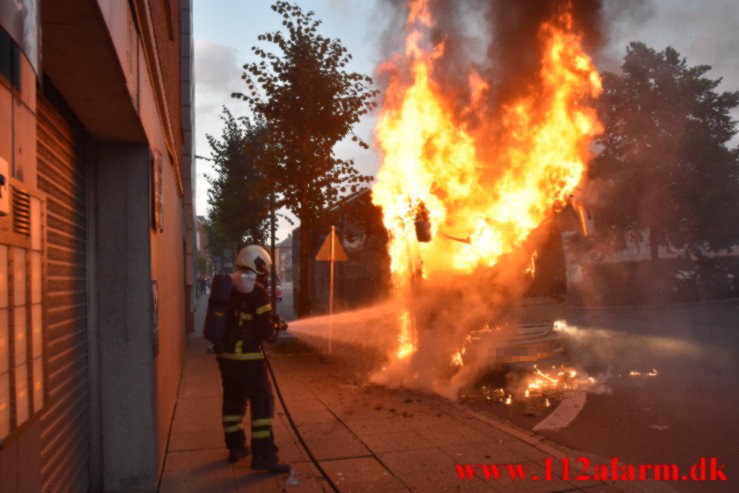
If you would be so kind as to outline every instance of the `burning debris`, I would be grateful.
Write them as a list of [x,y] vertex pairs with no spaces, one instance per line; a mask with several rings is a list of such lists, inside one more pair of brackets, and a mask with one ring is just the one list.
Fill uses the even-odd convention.
[[[389,252],[395,297],[407,306],[398,315],[397,347],[391,351],[384,375],[375,376],[378,382],[411,386],[425,386],[414,376],[419,375],[432,387],[438,387],[437,375],[426,367],[457,367],[456,388],[476,373],[467,360],[474,360],[469,353],[471,331],[523,294],[525,284],[517,278],[522,275],[530,282],[536,276],[539,254],[535,249],[517,258],[537,227],[551,220],[553,212],[565,206],[585,172],[591,140],[602,129],[588,100],[601,92],[599,75],[583,48],[583,38],[572,3],[563,2],[555,9],[536,11],[541,18],[531,36],[537,63],[529,78],[528,92],[503,98],[506,66],[490,71],[467,59],[465,88],[451,83],[448,49],[441,12],[453,3],[415,0],[408,2],[404,52],[392,56],[377,70],[388,80],[376,134],[384,159],[372,192],[373,203],[382,207],[384,224],[389,234]],[[498,2],[496,15],[505,16],[508,2]],[[445,303],[456,298],[461,305],[446,309]],[[470,289],[489,291],[468,297]],[[496,46],[493,52],[510,50],[510,46]],[[491,282],[497,286],[498,293],[489,292]]]
[[599,384],[598,380],[594,377],[584,374],[567,365],[550,365],[544,370],[535,364],[530,370],[514,369],[507,373],[502,381],[499,376],[497,381],[498,385],[482,384],[460,395],[461,400],[481,400],[494,403],[509,405],[516,403],[523,404],[524,414],[537,414],[535,411],[551,407],[553,402],[560,402],[564,397],[566,392],[581,390],[586,391],[593,389]]
[[629,376],[635,377],[646,376],[650,377],[654,377],[658,375],[658,371],[654,368],[650,371],[646,372],[639,371],[637,370],[633,370],[629,372]]

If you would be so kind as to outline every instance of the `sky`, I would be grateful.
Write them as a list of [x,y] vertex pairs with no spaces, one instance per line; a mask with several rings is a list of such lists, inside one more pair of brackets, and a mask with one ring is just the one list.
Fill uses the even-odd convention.
[[[735,0],[604,0],[604,10],[607,20],[606,42],[599,52],[591,54],[600,70],[617,71],[628,41],[642,41],[659,51],[670,45],[686,58],[689,66],[704,64],[714,67],[707,75],[712,78],[724,77],[718,91],[739,90],[739,3]],[[273,0],[194,0],[195,102],[195,153],[207,157],[210,153],[205,134],[219,136],[221,132],[221,107],[226,106],[237,116],[250,115],[246,102],[230,98],[231,92],[243,90],[242,66],[256,59],[250,48],[258,44],[257,35],[281,29],[281,17],[270,9]],[[323,23],[319,30],[326,36],[339,39],[354,57],[347,69],[373,76],[376,67],[383,59],[383,50],[387,48],[382,36],[396,12],[386,7],[388,0],[292,0],[306,10],[313,10]],[[334,150],[340,157],[354,159],[361,173],[375,175],[382,161],[376,149],[363,150],[351,142],[340,142]],[[205,177],[213,172],[208,161],[197,158],[196,214],[206,216],[208,183]],[[372,145],[372,132],[377,114],[367,116],[354,130]],[[294,226],[282,221],[278,228],[278,241],[286,238]],[[739,111],[733,117],[739,119]]]

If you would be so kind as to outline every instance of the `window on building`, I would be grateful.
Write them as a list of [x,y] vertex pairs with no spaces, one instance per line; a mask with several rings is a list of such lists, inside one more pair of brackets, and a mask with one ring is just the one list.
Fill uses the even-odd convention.
[[44,204],[40,199],[26,193],[15,187],[10,187],[12,195],[12,213],[0,217],[0,444],[15,430],[22,427],[34,418],[44,407],[44,313],[43,306],[44,288],[43,229],[42,225]]

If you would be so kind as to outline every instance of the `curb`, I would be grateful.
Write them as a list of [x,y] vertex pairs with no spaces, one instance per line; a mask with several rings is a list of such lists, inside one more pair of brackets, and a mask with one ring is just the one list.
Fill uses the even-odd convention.
[[[608,460],[595,455],[568,448],[540,435],[511,424],[505,423],[496,418],[485,415],[458,403],[452,403],[458,410],[503,432],[543,452],[556,459],[561,459],[567,457],[577,457],[588,456],[591,460],[606,464]],[[620,491],[627,493],[640,493],[646,490],[618,481],[601,481],[602,484],[606,484]],[[660,482],[653,480],[641,481],[655,487],[647,491],[671,492],[675,490]],[[583,486],[584,490],[593,486]]]

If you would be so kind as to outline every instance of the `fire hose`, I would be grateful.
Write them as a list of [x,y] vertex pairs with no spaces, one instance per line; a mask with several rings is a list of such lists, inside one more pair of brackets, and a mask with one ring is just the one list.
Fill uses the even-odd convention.
[[315,457],[300,433],[292,418],[279,387],[277,379],[266,351],[263,350],[267,367],[278,398],[282,406],[289,423],[300,443],[312,462],[335,493],[341,493],[339,489],[331,479]]

